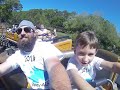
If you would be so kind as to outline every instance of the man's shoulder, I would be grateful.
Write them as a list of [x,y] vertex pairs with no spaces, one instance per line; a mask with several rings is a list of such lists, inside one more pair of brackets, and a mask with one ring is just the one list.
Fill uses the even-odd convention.
[[[11,56],[14,56],[20,54],[20,50],[16,50],[15,53],[12,54]],[[9,56],[10,57],[10,56]]]
[[43,46],[47,45],[51,45],[51,43],[49,42],[39,41],[41,40],[37,39],[35,45],[39,45],[42,46],[43,44]]
[[44,50],[55,47],[54,45],[53,45],[49,42],[45,42],[37,40],[34,47],[34,50],[37,50],[35,49],[42,51],[40,50]]
[[11,61],[17,60],[20,54],[20,51],[18,49],[16,52],[8,57],[7,60],[13,60]]

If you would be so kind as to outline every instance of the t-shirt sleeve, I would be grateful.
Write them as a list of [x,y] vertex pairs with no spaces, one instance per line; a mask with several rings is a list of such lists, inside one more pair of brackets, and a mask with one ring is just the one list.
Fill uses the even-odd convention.
[[71,57],[68,62],[67,66],[67,70],[74,69],[78,70],[76,66],[77,63],[74,61],[77,61],[73,59],[75,58]]
[[17,68],[19,65],[17,63],[16,59],[16,55],[14,54],[10,56],[9,56],[7,60],[7,62],[11,64],[13,70]]
[[48,42],[45,46],[44,44],[44,49],[46,49],[42,52],[44,53],[44,58],[45,60],[51,57],[56,57],[56,55],[59,59],[60,60],[64,59],[63,58],[63,53],[59,50],[53,45],[49,43]]
[[102,70],[103,68],[100,66],[102,61],[103,61],[103,59],[98,57],[93,58],[95,59],[95,66],[98,70]]

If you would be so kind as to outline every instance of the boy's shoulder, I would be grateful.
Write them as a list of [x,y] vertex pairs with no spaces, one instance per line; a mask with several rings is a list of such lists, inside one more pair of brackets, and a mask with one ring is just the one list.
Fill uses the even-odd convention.
[[93,61],[96,61],[103,60],[105,59],[95,56],[93,59]]
[[99,57],[95,56],[92,62],[91,63],[92,66],[94,66],[99,70],[101,70],[102,69],[101,64],[101,63],[105,60]]

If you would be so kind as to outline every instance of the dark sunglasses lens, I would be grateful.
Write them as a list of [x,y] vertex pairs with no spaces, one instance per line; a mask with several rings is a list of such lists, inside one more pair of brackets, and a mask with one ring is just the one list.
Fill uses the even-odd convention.
[[16,33],[19,34],[22,32],[22,29],[20,28],[16,30]]
[[25,27],[24,30],[26,33],[30,33],[31,32],[31,28],[27,27]]
[[[25,27],[24,30],[26,33],[30,33],[31,32],[31,28],[27,27]],[[22,30],[22,28],[18,28],[16,31],[17,34],[21,34]]]

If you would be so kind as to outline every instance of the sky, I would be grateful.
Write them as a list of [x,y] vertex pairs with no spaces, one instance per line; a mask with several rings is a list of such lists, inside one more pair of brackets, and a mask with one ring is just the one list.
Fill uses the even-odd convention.
[[66,10],[69,12],[73,12],[73,11],[79,14],[85,13],[92,14],[97,13],[107,20],[111,22],[116,28],[117,32],[120,32],[120,9],[119,11],[120,7],[120,0],[20,0],[21,5],[22,3],[23,9],[21,10],[26,11],[32,9],[57,9],[61,11]]

